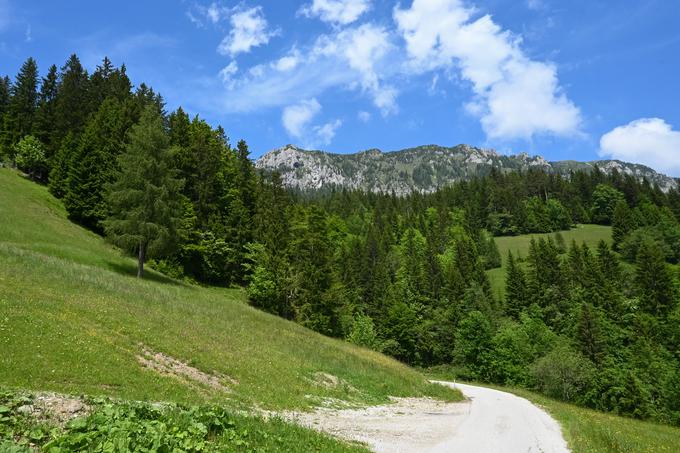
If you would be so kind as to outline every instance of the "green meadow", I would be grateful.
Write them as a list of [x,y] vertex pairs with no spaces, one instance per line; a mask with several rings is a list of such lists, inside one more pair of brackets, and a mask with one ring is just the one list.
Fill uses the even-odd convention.
[[[144,280],[135,278],[135,262],[94,234],[70,222],[60,202],[47,193],[46,188],[29,182],[10,169],[0,169],[0,356],[0,385],[6,388],[102,396],[139,401],[165,401],[192,405],[215,404],[236,409],[306,409],[332,400],[338,404],[363,405],[387,402],[389,396],[429,396],[456,401],[461,394],[428,382],[420,373],[384,355],[317,334],[293,323],[249,307],[242,289],[206,288],[175,281],[151,270]],[[218,376],[224,390],[143,366],[140,360],[145,350],[162,354],[212,376]],[[337,378],[332,386],[319,381],[318,376],[331,375]]]
[[[514,255],[525,259],[529,251],[530,243],[532,239],[549,238],[555,239],[555,233],[547,233],[545,234],[532,234],[513,236],[496,237],[495,241],[501,255],[502,261],[502,267],[487,271],[493,290],[494,295],[498,297],[503,297],[505,290],[506,265],[509,251]],[[607,226],[588,224],[579,224],[570,230],[560,232],[564,240],[567,247],[574,241],[579,244],[584,242],[593,249],[602,239],[611,245],[611,227]]]

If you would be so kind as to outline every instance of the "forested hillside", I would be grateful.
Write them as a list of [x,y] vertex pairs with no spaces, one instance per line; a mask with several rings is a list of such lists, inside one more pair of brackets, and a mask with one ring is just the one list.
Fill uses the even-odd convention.
[[[62,199],[69,218],[125,247],[142,264],[149,259],[153,268],[170,276],[219,286],[245,285],[252,305],[328,335],[381,351],[409,364],[421,366],[452,365],[461,377],[539,389],[548,395],[606,411],[680,424],[680,320],[678,264],[680,260],[680,192],[627,174],[575,171],[564,177],[537,169],[506,173],[497,171],[426,194],[411,193],[402,197],[358,191],[289,192],[277,173],[258,174],[251,161],[245,140],[233,147],[221,127],[214,128],[198,117],[191,118],[181,109],[166,113],[161,96],[142,84],[133,91],[124,67],[116,68],[106,59],[90,76],[73,55],[60,70],[53,65],[40,83],[35,62],[29,59],[13,82],[6,78],[0,90],[2,120],[2,153],[7,164],[14,165]],[[595,248],[550,237],[531,242],[527,256],[508,255],[505,298],[495,297],[486,271],[500,266],[502,260],[493,236],[556,232],[578,223],[612,225],[613,246],[601,241]]]

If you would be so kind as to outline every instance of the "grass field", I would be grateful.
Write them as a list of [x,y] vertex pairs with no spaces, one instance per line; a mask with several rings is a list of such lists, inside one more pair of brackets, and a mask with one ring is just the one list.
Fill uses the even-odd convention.
[[[549,233],[545,234],[536,234],[513,236],[496,237],[495,240],[502,258],[502,267],[487,271],[493,290],[494,295],[503,297],[505,289],[506,264],[507,262],[508,251],[512,251],[513,255],[525,258],[528,254],[530,243],[532,238],[538,239],[542,237],[546,238],[550,237],[554,239],[556,233]],[[575,240],[579,245],[584,242],[591,247],[595,247],[602,239],[611,244],[611,227],[599,225],[583,224],[579,224],[570,230],[561,232],[567,247]]]
[[[174,281],[152,271],[143,281],[134,277],[135,264],[95,235],[69,222],[61,203],[48,194],[47,189],[27,181],[10,169],[0,169],[0,354],[0,386],[72,394],[105,395],[129,400],[166,401],[195,404],[215,403],[236,408],[290,409],[311,407],[332,399],[357,404],[385,403],[389,396],[430,396],[454,400],[461,396],[447,388],[428,383],[420,373],[383,355],[319,335],[297,325],[248,307],[242,290],[197,287]],[[227,391],[142,366],[139,359],[144,350],[161,353],[221,380]],[[318,376],[337,376],[332,385],[320,381]]]
[[667,453],[680,452],[680,428],[662,425],[626,418],[582,408],[550,399],[541,395],[521,389],[511,389],[510,391],[529,400],[542,407],[556,419],[562,427],[563,433],[573,452],[594,453]]

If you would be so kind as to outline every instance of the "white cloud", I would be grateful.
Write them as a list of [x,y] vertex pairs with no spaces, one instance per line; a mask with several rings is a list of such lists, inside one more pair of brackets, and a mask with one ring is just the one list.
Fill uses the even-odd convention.
[[218,23],[220,21],[222,14],[222,10],[217,4],[213,2],[205,11],[205,14],[208,19],[214,24]]
[[365,111],[359,111],[357,115],[358,119],[362,122],[364,123],[368,123],[369,122],[371,118],[371,114],[369,112]]
[[314,0],[311,4],[304,5],[300,8],[299,13],[307,17],[317,17],[323,21],[337,25],[346,25],[356,21],[357,19],[371,8],[371,0]]
[[238,71],[238,66],[236,61],[231,61],[229,65],[225,66],[221,71],[220,69],[219,75],[223,83],[228,86],[234,84],[233,77]]
[[319,143],[323,145],[327,145],[331,142],[335,135],[337,130],[341,127],[342,121],[338,119],[335,120],[320,126],[315,127],[314,132],[316,139]]
[[301,56],[297,49],[293,49],[290,53],[272,63],[272,67],[279,71],[284,72],[290,71],[296,68],[300,62]]
[[680,176],[680,131],[673,130],[672,126],[659,118],[643,118],[631,122],[626,125],[617,127],[600,138],[600,156],[636,163],[641,163],[673,176]]
[[[372,99],[375,106],[385,115],[397,111],[396,99],[398,92],[394,87],[384,81],[385,77],[398,71],[397,65],[387,63],[393,50],[388,31],[371,23],[318,36],[315,41],[305,48],[294,47],[283,56],[265,64],[258,64],[238,78],[219,105],[212,105],[214,110],[233,113],[259,110],[265,108],[288,106],[296,103],[301,99],[311,99],[333,88],[355,89],[364,93]],[[217,103],[219,99],[208,99],[209,103]]]
[[229,55],[233,57],[240,53],[248,53],[252,48],[267,44],[272,37],[279,33],[268,29],[268,24],[265,18],[261,7],[257,6],[252,8],[244,9],[239,8],[231,14],[230,19],[231,29],[228,35],[226,35],[218,47],[218,52],[223,55]]
[[397,90],[393,87],[382,83],[376,67],[381,60],[386,56],[392,47],[389,34],[384,28],[370,24],[364,24],[358,27],[344,30],[336,34],[323,36],[318,40],[313,53],[343,60],[355,71],[359,77],[354,83],[359,85],[361,89],[371,94],[375,104],[381,111],[385,115],[396,112],[397,108],[396,102]]
[[332,140],[338,128],[342,125],[341,121],[337,119],[322,125],[312,126],[312,121],[321,111],[322,107],[316,99],[312,98],[287,107],[283,110],[282,121],[284,127],[290,136],[302,141],[303,146],[310,147],[329,144]]
[[282,115],[282,120],[284,127],[289,134],[296,138],[302,138],[307,127],[312,120],[321,110],[321,106],[317,100],[313,98],[311,99],[302,101],[299,103],[285,108]]
[[411,72],[419,73],[437,69],[454,67],[460,70],[462,78],[471,84],[475,97],[467,107],[468,111],[479,117],[487,137],[494,139],[531,139],[534,134],[579,135],[581,118],[579,109],[566,97],[559,83],[555,66],[551,64],[532,60],[526,56],[520,47],[520,39],[509,32],[503,30],[487,15],[474,19],[475,11],[464,6],[461,0],[414,0],[410,9],[394,9],[394,18],[405,41],[410,60],[409,65]]
[[189,20],[195,25],[200,28],[204,27],[203,26],[203,23],[193,12],[189,10],[190,11],[186,11],[186,15]]

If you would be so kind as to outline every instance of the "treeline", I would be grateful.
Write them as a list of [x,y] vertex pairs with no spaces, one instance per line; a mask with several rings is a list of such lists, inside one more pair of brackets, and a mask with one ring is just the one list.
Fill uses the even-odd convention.
[[[53,66],[39,83],[35,61],[28,59],[13,83],[5,77],[0,93],[3,156],[62,199],[71,219],[110,238],[167,275],[215,285],[245,285],[252,305],[324,333],[370,347],[417,366],[451,365],[461,377],[540,389],[549,395],[595,408],[680,424],[680,313],[677,262],[680,258],[680,193],[676,188],[666,193],[644,181],[614,172],[576,172],[566,178],[537,171],[505,174],[494,170],[489,176],[451,185],[431,194],[413,194],[406,197],[341,190],[301,194],[284,189],[278,174],[256,174],[244,140],[232,148],[224,130],[179,110],[167,114],[162,97],[144,84],[134,90],[124,70],[105,60],[90,76],[73,55],[60,70]],[[528,256],[508,256],[505,297],[494,294],[485,270],[502,265],[493,236],[560,231],[585,222],[613,225],[613,248],[602,242],[594,251],[581,244],[565,244],[561,236],[532,243]]]
[[[45,77],[39,78],[37,63],[31,57],[24,63],[14,81],[5,76],[0,84],[0,158],[24,171],[35,180],[47,184],[51,193],[62,199],[70,219],[98,233],[103,233],[107,219],[112,215],[110,191],[121,175],[121,161],[131,145],[131,131],[148,112],[142,133],[153,133],[158,117],[165,139],[153,142],[155,146],[166,147],[169,170],[181,183],[179,220],[162,247],[151,247],[144,258],[158,258],[156,268],[177,277],[186,276],[202,282],[224,285],[244,283],[245,245],[253,241],[251,225],[258,182],[245,141],[232,148],[222,127],[214,128],[197,116],[191,119],[181,108],[167,114],[162,96],[143,83],[134,90],[124,65],[118,68],[107,58],[89,75],[75,54],[61,67],[51,65]],[[138,244],[127,239],[130,251],[137,253]],[[130,203],[122,203],[117,210],[131,209]],[[145,149],[137,142],[136,153]]]
[[[677,190],[668,193],[627,176],[598,172],[573,174],[569,180],[540,172],[501,174],[459,183],[430,195],[416,194],[404,197],[343,191],[320,194],[288,194],[275,182],[269,186],[272,195],[265,211],[273,214],[275,228],[261,245],[253,246],[249,295],[254,305],[321,331],[389,354],[414,366],[447,365],[463,378],[538,389],[551,396],[598,409],[680,424],[680,292],[677,268],[673,268],[680,230]],[[505,297],[494,295],[485,270],[501,264],[491,233],[500,222],[521,231],[542,232],[559,228],[549,220],[563,218],[564,212],[577,220],[613,225],[615,250],[602,241],[594,250],[582,244],[565,244],[561,235],[532,242],[528,256],[508,256]],[[545,206],[561,206],[554,218]],[[530,227],[532,219],[539,219],[540,228]]]

